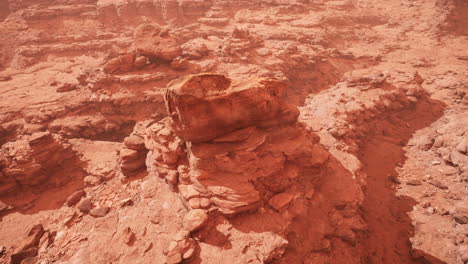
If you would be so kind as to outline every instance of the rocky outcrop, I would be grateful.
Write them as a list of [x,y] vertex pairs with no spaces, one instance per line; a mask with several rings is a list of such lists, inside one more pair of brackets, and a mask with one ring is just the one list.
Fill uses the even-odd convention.
[[191,142],[206,142],[239,129],[255,126],[262,128],[272,127],[295,122],[299,114],[298,109],[283,102],[281,98],[287,86],[281,82],[269,79],[259,79],[236,83],[221,75],[211,74],[202,74],[183,78],[170,84],[170,88],[166,95],[166,104],[168,112],[174,122],[176,134],[183,140]]
[[106,62],[103,67],[103,71],[108,74],[129,72],[133,70],[137,70],[141,69],[147,65],[148,61],[146,57],[142,56],[136,56],[132,53],[128,54],[121,55]]
[[163,60],[170,61],[176,58],[182,54],[182,50],[176,38],[170,33],[168,29],[161,26],[157,24],[142,24],[135,29],[134,36],[134,44],[137,52],[142,55],[149,57],[151,59],[156,60],[158,59]]
[[46,182],[54,173],[62,168],[62,166],[66,166],[66,161],[72,159],[75,155],[68,145],[63,143],[60,138],[54,136],[47,132],[39,132],[16,141],[7,143],[0,148],[0,186],[2,194],[11,191],[20,186],[35,186]]
[[[149,172],[166,179],[192,210],[217,211],[226,216],[235,217],[242,212],[255,212],[258,208],[269,207],[279,214],[286,212],[300,218],[308,215],[308,210],[291,212],[289,208],[299,200],[304,202],[305,197],[312,198],[315,188],[322,189],[324,195],[330,195],[328,187],[318,187],[327,181],[335,182],[340,177],[342,182],[333,186],[333,199],[341,200],[340,210],[346,208],[348,217],[353,219],[353,231],[363,227],[355,227],[360,218],[355,211],[362,196],[359,187],[341,167],[337,165],[328,152],[319,142],[319,137],[305,129],[301,124],[297,123],[298,112],[295,107],[286,103],[282,98],[283,93],[287,87],[284,83],[273,79],[255,79],[241,82],[233,81],[224,76],[215,74],[200,74],[186,77],[169,85],[166,95],[166,105],[170,116],[150,126],[145,134],[145,144],[149,151],[146,162]],[[336,236],[354,244],[355,236],[348,225],[335,216]],[[285,241],[277,244],[278,248],[268,250],[272,255],[264,259],[269,260],[283,255]],[[283,219],[285,226],[290,225],[289,220]],[[334,193],[342,187],[343,194]],[[308,207],[307,203],[302,205]]]
[[161,1],[163,0],[139,0],[135,1],[121,0],[99,0],[97,3],[97,8],[100,20],[109,25],[118,23],[127,24],[136,24],[144,22],[143,18],[145,17],[161,23],[171,19],[182,21],[202,16],[210,7],[213,3],[210,1],[186,0],[182,1],[172,0]]
[[144,121],[136,124],[133,132],[129,136],[124,139],[124,144],[125,148],[119,151],[120,157],[120,166],[121,172],[125,175],[131,175],[136,173],[146,168],[145,163],[146,157],[148,150],[145,148],[144,137],[145,130],[150,122],[151,121]]

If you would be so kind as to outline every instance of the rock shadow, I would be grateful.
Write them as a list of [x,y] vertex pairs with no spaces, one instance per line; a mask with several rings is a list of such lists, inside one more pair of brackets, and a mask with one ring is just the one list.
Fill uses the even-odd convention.
[[385,115],[369,124],[369,132],[360,145],[359,158],[363,165],[363,171],[367,177],[367,184],[364,188],[365,197],[362,207],[362,215],[368,226],[368,231],[360,234],[358,241],[362,263],[445,263],[433,257],[412,251],[411,244],[409,240],[414,234],[414,229],[411,219],[408,214],[417,202],[410,197],[398,196],[395,187],[399,184],[396,168],[404,163],[406,159],[404,147],[416,131],[428,126],[443,115],[444,103],[425,97],[411,109]]

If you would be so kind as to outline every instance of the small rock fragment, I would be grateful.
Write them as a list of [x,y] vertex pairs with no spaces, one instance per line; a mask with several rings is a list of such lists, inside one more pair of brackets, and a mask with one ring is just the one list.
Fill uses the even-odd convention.
[[136,135],[132,135],[125,138],[124,141],[125,146],[129,149],[136,150],[144,150],[145,148],[144,139],[141,137]]
[[132,228],[128,227],[124,229],[123,236],[124,241],[127,245],[131,245],[136,240],[136,236],[135,235],[131,229]]
[[25,259],[37,256],[38,250],[37,246],[32,248],[29,248],[29,249],[18,252],[11,255],[11,259],[10,264],[21,264],[24,259],[25,261]]
[[84,184],[87,186],[95,186],[100,184],[101,182],[101,181],[98,177],[94,176],[93,176],[89,175],[91,176],[86,176],[84,179]]
[[438,180],[432,180],[430,183],[434,186],[440,189],[445,190],[449,188],[444,184]]
[[272,206],[275,210],[279,211],[291,202],[293,198],[293,195],[288,193],[281,193],[272,197],[269,201],[270,206]]
[[178,232],[170,243],[167,251],[165,264],[176,264],[180,263],[184,260],[191,258],[195,252],[196,243],[193,239],[189,237],[189,234],[186,230]]
[[74,84],[66,83],[64,84],[63,84],[56,89],[56,92],[62,93],[60,92],[66,92],[78,89],[78,85]]
[[67,206],[71,207],[77,204],[81,199],[81,198],[85,196],[85,194],[84,190],[79,190],[75,192],[67,199],[66,204],[67,202]]
[[91,200],[92,199],[87,198],[82,200],[78,203],[77,207],[81,212],[85,213],[89,213],[94,206]]
[[456,148],[460,153],[467,154],[468,148],[468,136],[464,136],[466,137],[458,144]]
[[99,217],[103,217],[107,215],[110,210],[110,208],[106,206],[102,206],[104,207],[97,207],[90,210],[89,213],[92,216],[97,218]]
[[452,214],[452,216],[457,223],[462,224],[468,224],[468,208],[464,207],[457,207]]
[[416,186],[418,186],[422,184],[422,182],[420,180],[415,179],[407,181],[407,185]]
[[121,208],[122,207],[126,206],[130,206],[134,204],[133,200],[130,198],[125,198],[127,199],[123,199],[120,203]]
[[141,69],[148,64],[148,59],[146,57],[142,56],[138,56],[138,58],[137,56],[134,62],[134,67],[137,69]]
[[193,209],[186,214],[183,221],[183,228],[189,232],[191,232],[201,228],[202,227],[206,224],[208,220],[208,216],[204,210],[200,209]]
[[461,260],[464,264],[468,263],[468,245],[463,245],[458,248],[458,252],[461,258]]

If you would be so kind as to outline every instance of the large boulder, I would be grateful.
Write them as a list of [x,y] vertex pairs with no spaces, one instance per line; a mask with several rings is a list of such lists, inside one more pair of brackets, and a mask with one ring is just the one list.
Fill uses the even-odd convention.
[[170,34],[169,30],[166,29],[157,24],[142,24],[135,29],[134,36],[134,43],[137,53],[148,57],[151,59],[160,59],[170,61],[178,57],[182,54],[182,49],[178,43],[177,38]]
[[225,76],[217,74],[199,74],[185,77],[170,84],[166,94],[166,104],[167,110],[175,125],[176,134],[185,141],[196,142],[208,141],[238,129],[251,126],[264,127],[269,127],[296,122],[299,112],[297,108],[285,102],[281,97],[288,85],[275,79],[259,78],[242,82],[233,82]]

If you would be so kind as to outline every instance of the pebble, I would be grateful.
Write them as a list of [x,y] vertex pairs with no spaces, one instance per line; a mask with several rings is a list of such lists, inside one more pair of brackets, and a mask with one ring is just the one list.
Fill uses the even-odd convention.
[[87,198],[82,200],[78,203],[77,207],[81,212],[85,213],[89,213],[94,206],[91,200],[92,199]]
[[95,186],[100,184],[101,182],[101,181],[98,177],[94,176],[86,176],[84,179],[84,184],[87,186]]
[[443,190],[447,190],[449,188],[440,181],[438,180],[432,180],[430,183],[434,186],[438,188]]
[[79,190],[70,195],[66,202],[68,207],[71,207],[77,204],[86,194],[84,191],[85,190]]
[[420,185],[423,183],[419,180],[416,179],[412,180],[407,181],[407,185],[416,186]]
[[104,207],[97,207],[90,210],[89,214],[94,217],[98,218],[99,217],[103,217],[107,215],[110,210],[110,208],[106,206],[102,206]]
[[186,214],[183,220],[183,225],[184,229],[190,232],[197,230],[206,225],[208,221],[208,216],[206,212],[204,210],[200,209],[193,209]]
[[124,200],[120,201],[120,206],[122,207],[126,206],[130,206],[134,204],[133,200],[130,198],[125,198],[127,199],[122,199]]
[[272,206],[275,210],[279,211],[291,202],[293,198],[293,195],[288,193],[281,193],[272,197],[269,201],[270,206]]
[[123,239],[126,244],[129,245],[133,243],[134,240],[135,242],[136,237],[134,233],[131,229],[130,227],[126,227],[123,233]]

